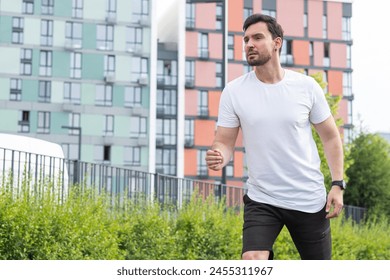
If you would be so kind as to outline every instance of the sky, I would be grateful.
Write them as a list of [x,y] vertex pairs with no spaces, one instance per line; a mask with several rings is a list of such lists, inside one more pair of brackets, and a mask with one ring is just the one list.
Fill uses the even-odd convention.
[[353,104],[354,125],[359,127],[361,125],[366,131],[373,132],[390,132],[390,54],[388,53],[390,49],[390,37],[388,31],[390,27],[389,20],[390,0],[354,0],[352,7],[352,12],[351,29],[353,42],[352,51],[352,66],[353,70],[352,79],[352,86],[355,97]]
[[[353,40],[352,51],[352,87],[355,98],[353,102],[353,123],[358,131],[361,127],[367,132],[385,132],[390,133],[390,38],[389,33],[390,23],[387,21],[390,16],[390,0],[353,0],[352,9],[351,31]],[[169,0],[158,6],[158,15],[168,8],[167,2],[173,2]]]

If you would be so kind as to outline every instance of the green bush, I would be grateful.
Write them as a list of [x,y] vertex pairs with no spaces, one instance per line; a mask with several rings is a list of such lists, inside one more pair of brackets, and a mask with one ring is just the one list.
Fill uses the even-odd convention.
[[[111,198],[103,194],[97,195],[90,191],[75,187],[71,188],[69,196],[64,203],[60,203],[54,192],[47,191],[44,196],[36,197],[26,190],[16,195],[6,187],[0,187],[0,260],[38,260],[42,259],[73,260],[107,260],[138,259],[143,260],[154,259],[158,260],[171,259],[219,259],[224,260],[241,258],[242,226],[242,213],[231,209],[226,209],[224,201],[216,203],[213,197],[204,200],[196,196],[179,210],[173,210],[142,200],[136,203],[125,203],[119,207],[113,207]],[[341,259],[390,260],[390,251],[389,223],[387,219],[374,220],[358,225],[348,220],[339,218],[331,221],[333,242],[333,259]],[[299,255],[287,230],[284,227],[274,245],[275,259],[299,259]],[[49,191],[50,186],[44,188]]]

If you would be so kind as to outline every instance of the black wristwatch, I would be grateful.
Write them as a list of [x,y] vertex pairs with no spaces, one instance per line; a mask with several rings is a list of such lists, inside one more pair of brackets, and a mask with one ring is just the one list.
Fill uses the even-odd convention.
[[337,181],[332,181],[332,186],[336,186],[334,185],[338,186],[343,190],[347,189],[346,188],[346,184],[344,180],[335,180]]

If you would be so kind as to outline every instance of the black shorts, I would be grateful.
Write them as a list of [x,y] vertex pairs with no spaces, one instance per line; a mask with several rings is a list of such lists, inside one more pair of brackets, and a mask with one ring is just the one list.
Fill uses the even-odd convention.
[[293,210],[288,210],[253,201],[246,194],[243,199],[245,204],[244,211],[243,240],[243,246],[242,253],[249,251],[261,251],[265,250],[270,251],[270,259],[273,259],[273,252],[272,247],[277,237],[284,225],[286,226],[290,233],[296,247],[300,255],[303,260],[331,260],[331,244],[330,223],[326,217],[325,207],[320,211],[316,213],[309,213]]

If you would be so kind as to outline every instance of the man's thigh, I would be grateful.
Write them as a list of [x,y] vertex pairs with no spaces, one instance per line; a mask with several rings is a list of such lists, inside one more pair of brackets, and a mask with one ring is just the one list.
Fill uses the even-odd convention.
[[285,219],[286,225],[302,259],[307,260],[327,260],[331,259],[331,237],[330,224],[329,220],[325,218],[326,215],[325,206],[322,210],[316,213],[306,213],[298,211],[290,211],[286,210]]
[[249,251],[270,251],[270,259],[273,258],[272,248],[275,241],[283,226],[280,214],[277,208],[266,204],[256,202],[252,200],[246,195],[244,197],[244,214],[243,237],[243,246],[242,253]]

